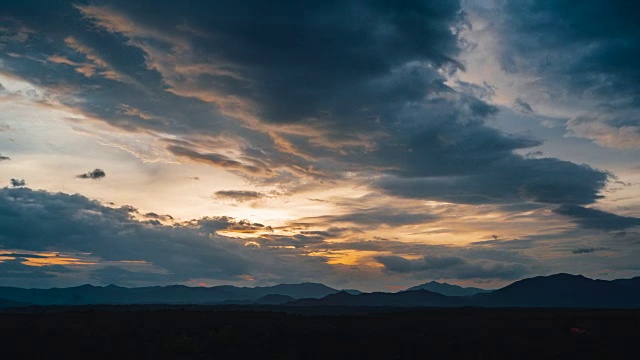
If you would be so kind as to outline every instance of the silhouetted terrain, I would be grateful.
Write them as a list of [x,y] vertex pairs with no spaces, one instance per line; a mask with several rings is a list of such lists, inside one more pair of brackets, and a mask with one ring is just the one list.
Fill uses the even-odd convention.
[[406,291],[422,290],[426,290],[438,293],[443,295],[450,296],[469,296],[485,292],[491,291],[473,287],[463,287],[455,285],[433,281],[423,284],[408,288]]
[[578,308],[640,308],[640,278],[614,280],[610,281],[590,279],[580,275],[557,274],[548,276],[542,276],[521,280],[497,290],[462,296],[447,296],[437,292],[426,290],[421,287],[432,287],[451,292],[466,293],[480,290],[452,286],[447,284],[429,283],[395,293],[376,292],[372,293],[362,293],[356,290],[338,290],[316,283],[288,284],[254,288],[229,286],[203,287],[188,287],[179,285],[160,287],[126,288],[112,285],[102,287],[87,285],[71,288],[27,289],[0,287],[0,307],[35,305],[139,304],[157,304],[280,305],[299,307],[311,306],[356,307],[459,307],[464,306],[487,307],[555,307]]
[[640,310],[513,309],[469,308],[394,310],[364,314],[322,315],[306,315],[277,311],[231,309],[194,306],[182,309],[158,309],[138,307],[94,307],[79,308],[34,308],[11,313],[0,312],[0,336],[3,354],[10,358],[49,358],[53,356],[96,358],[138,358],[147,359],[170,358],[195,359],[508,359],[637,359],[637,340],[640,336]]
[[472,299],[475,306],[508,306],[531,307],[574,307],[605,308],[636,307],[640,306],[640,299],[637,292],[626,286],[620,284],[616,281],[593,280],[580,275],[556,274],[557,275],[535,277],[518,281],[503,288],[487,293],[475,295]]
[[320,298],[341,291],[316,283],[302,283],[300,284],[283,284],[266,287],[237,287],[228,285],[211,287],[189,287],[180,285],[133,288],[128,288],[112,285],[103,287],[89,285],[67,288],[37,289],[26,289],[11,287],[0,287],[0,299],[3,299],[37,305],[75,305],[98,304],[183,304],[250,303],[267,295],[280,295],[287,296],[293,299],[310,298]]
[[416,290],[414,291],[405,291],[397,293],[388,293],[378,292],[353,295],[346,292],[341,292],[327,296],[321,299],[304,299],[292,302],[290,305],[295,306],[366,306],[409,307],[435,307],[462,306],[471,304],[467,299],[458,297],[451,297],[425,290]]
[[19,302],[10,300],[0,299],[0,308],[6,308],[15,307],[28,306],[29,304]]

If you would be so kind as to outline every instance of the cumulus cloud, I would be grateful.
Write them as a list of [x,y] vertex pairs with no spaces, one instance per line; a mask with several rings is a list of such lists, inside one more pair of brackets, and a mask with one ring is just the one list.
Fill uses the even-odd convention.
[[18,179],[12,178],[10,181],[11,186],[14,187],[19,187],[26,186],[26,183],[24,179]]
[[95,170],[82,174],[76,176],[77,178],[86,179],[100,179],[105,177],[106,173],[101,169],[95,169]]
[[[57,252],[90,255],[97,264],[89,269],[94,271],[96,266],[105,265],[94,276],[106,280],[111,273],[113,280],[126,274],[108,266],[120,267],[128,271],[133,271],[127,265],[142,262],[154,267],[155,272],[165,274],[166,281],[181,282],[194,278],[206,278],[231,281],[240,280],[249,275],[259,279],[291,279],[292,269],[296,269],[300,279],[309,279],[313,273],[332,273],[331,268],[323,262],[305,257],[295,257],[245,246],[245,241],[216,234],[217,230],[228,229],[245,230],[250,227],[265,230],[266,226],[225,217],[196,219],[182,224],[156,225],[136,220],[131,208],[124,207],[118,208],[106,207],[83,196],[32,190],[28,188],[2,188],[0,194],[0,247],[32,252]],[[43,276],[35,267],[15,263],[11,264],[16,270],[11,274],[25,275],[30,271]],[[46,267],[47,274],[63,270],[57,267]],[[160,279],[150,277],[149,282]],[[81,267],[76,266],[76,271],[82,271]],[[142,273],[150,270],[142,268]]]

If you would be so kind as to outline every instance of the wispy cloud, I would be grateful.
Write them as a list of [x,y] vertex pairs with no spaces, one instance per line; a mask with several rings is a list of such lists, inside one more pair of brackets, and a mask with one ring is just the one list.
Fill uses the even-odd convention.
[[263,198],[265,194],[256,191],[238,190],[223,190],[215,192],[215,197],[222,199],[227,199],[236,201],[241,202],[256,200]]

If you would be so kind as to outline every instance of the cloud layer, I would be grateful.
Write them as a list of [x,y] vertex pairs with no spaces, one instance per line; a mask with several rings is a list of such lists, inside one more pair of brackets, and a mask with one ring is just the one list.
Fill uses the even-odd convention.
[[[219,230],[239,230],[263,225],[234,220],[226,217],[197,219],[184,224],[163,225],[155,221],[140,221],[135,219],[136,210],[130,207],[112,208],[104,206],[83,196],[32,190],[28,188],[2,188],[0,192],[0,245],[4,248],[39,253],[57,252],[87,257],[101,280],[115,281],[127,273],[143,273],[146,282],[182,282],[192,279],[205,279],[235,281],[250,276],[261,277],[265,280],[278,279],[289,280],[288,274],[292,268],[298,268],[303,279],[316,271],[331,272],[320,262],[287,256],[274,252],[245,246],[245,241],[215,234]],[[39,256],[8,253],[0,256],[15,258],[10,261],[0,262],[0,266],[11,268],[11,272],[3,273],[5,277],[45,275],[53,278],[61,271],[87,273],[82,267],[70,265],[63,266],[45,262],[38,268],[24,264],[26,258]],[[31,270],[35,275],[23,275]],[[115,273],[116,277],[109,278],[108,274]]]
[[[15,254],[0,264],[17,277],[28,273],[28,256],[53,251],[92,259],[93,280],[123,279],[180,282],[201,278],[235,281],[251,277],[266,281],[289,278],[294,268],[299,279],[318,279],[359,265],[361,280],[372,274],[403,280],[425,277],[480,281],[511,280],[541,271],[534,257],[552,253],[597,256],[608,254],[591,236],[638,227],[638,218],[597,210],[610,184],[617,176],[604,169],[548,156],[539,151],[546,140],[525,132],[500,131],[495,119],[519,116],[532,119],[555,103],[577,110],[565,122],[568,131],[607,147],[633,148],[638,146],[639,75],[634,54],[640,52],[640,30],[633,16],[638,7],[623,1],[544,1],[492,2],[495,10],[469,15],[487,2],[449,0],[388,2],[371,0],[311,1],[162,2],[154,1],[27,1],[0,4],[3,25],[0,40],[0,108],[10,111],[14,102],[72,115],[67,124],[101,145],[80,155],[93,167],[102,148],[121,149],[143,162],[124,170],[115,163],[99,162],[109,173],[102,204],[84,196],[27,189],[17,177],[31,178],[37,154],[19,141],[1,149],[15,188],[1,190],[0,247]],[[224,211],[276,219],[280,225],[206,214],[185,222],[170,211],[107,206],[118,187],[133,186],[122,175],[151,163],[163,164],[145,173],[144,195],[182,200],[205,199]],[[466,70],[460,59],[476,48],[464,35],[484,30],[497,40],[490,48],[503,72],[527,80],[527,92],[510,96],[507,104],[517,111],[505,113],[493,102],[504,90],[486,82],[480,84],[458,80]],[[182,170],[197,166],[211,170],[212,188],[201,194],[168,193],[158,183],[186,177]],[[73,163],[47,141],[47,155],[65,165],[70,177],[90,168]],[[78,264],[42,266],[36,276],[55,278],[78,271]],[[67,183],[58,186],[68,193],[86,189],[93,181],[76,181],[72,191]],[[104,170],[96,169],[75,177],[90,180],[106,178]],[[483,30],[472,29],[469,20],[472,15],[486,19]],[[0,124],[0,135],[7,140],[10,127]],[[14,81],[29,85],[16,91]],[[549,245],[554,235],[561,244]]]

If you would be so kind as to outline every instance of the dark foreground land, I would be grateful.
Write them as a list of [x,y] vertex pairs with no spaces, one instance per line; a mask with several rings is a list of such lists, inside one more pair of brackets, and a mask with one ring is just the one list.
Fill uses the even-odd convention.
[[377,310],[373,312],[363,309],[335,314],[331,315],[322,309],[305,310],[305,314],[288,311],[284,308],[178,307],[97,307],[75,308],[32,308],[0,313],[0,346],[4,358],[45,358],[82,356],[86,358],[121,358],[293,359],[640,359],[640,310],[528,309],[484,309],[478,308]]

